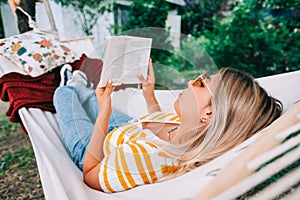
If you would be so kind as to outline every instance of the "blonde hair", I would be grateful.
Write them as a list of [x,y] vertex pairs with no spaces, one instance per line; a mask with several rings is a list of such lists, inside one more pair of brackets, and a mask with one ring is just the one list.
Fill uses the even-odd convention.
[[282,105],[280,101],[270,96],[254,79],[251,75],[231,68],[224,68],[219,71],[221,78],[218,84],[211,99],[212,113],[212,118],[209,124],[194,129],[182,134],[178,134],[175,138],[178,144],[173,144],[164,146],[164,151],[170,156],[179,161],[179,166],[177,170],[168,177],[173,177],[185,173],[214,159],[242,142],[270,124],[281,115],[282,109]]

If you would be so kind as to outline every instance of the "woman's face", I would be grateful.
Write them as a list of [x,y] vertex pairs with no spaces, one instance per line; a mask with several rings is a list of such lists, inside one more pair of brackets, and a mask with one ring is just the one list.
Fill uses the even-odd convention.
[[190,80],[188,83],[188,87],[180,93],[177,99],[174,104],[174,108],[178,116],[180,116],[181,120],[185,118],[190,119],[199,119],[203,117],[207,118],[207,114],[212,115],[211,104],[211,98],[216,87],[219,79],[219,74],[214,75],[210,76],[205,75],[199,78],[194,80]]

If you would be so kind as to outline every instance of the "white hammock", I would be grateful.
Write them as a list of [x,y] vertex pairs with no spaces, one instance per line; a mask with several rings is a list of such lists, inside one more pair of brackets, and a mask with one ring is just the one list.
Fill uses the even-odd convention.
[[[80,200],[89,199],[150,199],[184,199],[193,197],[199,191],[229,162],[240,153],[242,149],[252,143],[259,134],[254,136],[220,157],[204,165],[189,173],[175,179],[159,183],[141,186],[124,192],[113,194],[107,194],[91,189],[83,183],[81,171],[74,164],[67,153],[59,137],[59,130],[56,119],[56,115],[48,112],[44,112],[38,109],[28,109],[22,108],[19,112],[23,123],[28,133],[33,146],[44,192],[46,199],[76,199]],[[286,109],[300,98],[300,91],[298,88],[300,85],[300,71],[298,71],[259,79],[260,84],[270,92],[270,94],[279,99],[284,103],[284,108]],[[140,116],[146,112],[146,106],[139,90],[130,88],[125,90],[118,91],[113,94],[113,106],[134,117]],[[180,91],[155,91],[159,102],[166,111],[173,111],[170,102],[175,101],[176,94]]]
[[[57,123],[57,119],[55,114],[32,108],[23,108],[18,111],[29,136],[34,150],[38,168],[46,200],[47,199],[69,199],[73,200],[114,199],[128,199],[132,200],[137,199],[184,199],[191,198],[213,179],[217,173],[246,147],[254,141],[260,134],[257,134],[225,154],[189,173],[171,180],[159,183],[140,186],[128,191],[112,194],[107,194],[91,189],[82,182],[82,172],[78,169],[70,158],[59,136],[59,129]],[[261,85],[273,96],[279,99],[283,102],[285,110],[291,106],[295,101],[300,99],[300,71],[289,73],[258,79]],[[134,117],[139,117],[146,113],[146,108],[144,100],[139,90],[135,89],[127,89],[113,93],[113,106]],[[179,91],[156,91],[157,97],[164,111],[170,112],[174,111],[172,107],[174,101]],[[6,59],[0,55],[0,77],[6,73],[12,72],[25,73],[13,65]],[[85,53],[89,56],[88,50],[91,49],[91,42],[76,41],[71,48]]]

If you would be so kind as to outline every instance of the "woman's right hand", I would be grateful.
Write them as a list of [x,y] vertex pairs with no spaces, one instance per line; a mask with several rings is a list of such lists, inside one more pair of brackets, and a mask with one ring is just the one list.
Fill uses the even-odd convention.
[[116,87],[112,85],[112,81],[110,80],[109,80],[106,85],[105,87],[97,87],[95,91],[98,103],[99,113],[104,114],[108,114],[110,117],[111,111],[112,113],[111,99],[111,95],[113,91],[115,88]]

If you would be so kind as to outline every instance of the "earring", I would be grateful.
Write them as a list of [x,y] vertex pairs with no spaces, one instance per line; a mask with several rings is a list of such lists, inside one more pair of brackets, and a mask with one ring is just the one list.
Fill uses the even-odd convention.
[[200,122],[205,122],[206,120],[206,118],[205,117],[201,117],[200,120]]

